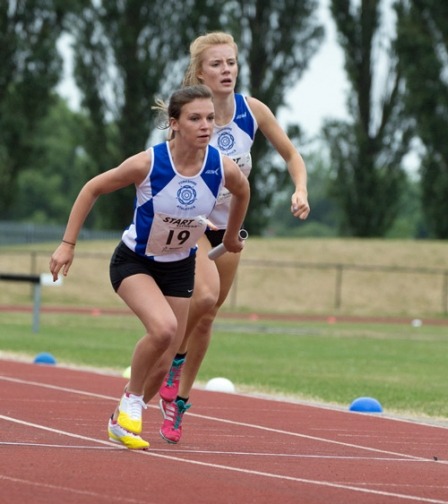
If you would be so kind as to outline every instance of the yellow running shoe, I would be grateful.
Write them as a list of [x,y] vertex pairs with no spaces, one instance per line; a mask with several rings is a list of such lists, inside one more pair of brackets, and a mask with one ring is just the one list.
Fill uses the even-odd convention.
[[140,434],[142,430],[142,409],[146,409],[147,407],[143,400],[143,396],[138,396],[125,392],[122,397],[119,406],[119,414],[117,420],[118,424],[123,428],[128,431],[135,434]]
[[118,423],[113,421],[111,417],[108,424],[108,430],[109,440],[115,443],[120,444],[131,450],[146,450],[149,448],[150,444],[138,435],[132,433],[121,427]]

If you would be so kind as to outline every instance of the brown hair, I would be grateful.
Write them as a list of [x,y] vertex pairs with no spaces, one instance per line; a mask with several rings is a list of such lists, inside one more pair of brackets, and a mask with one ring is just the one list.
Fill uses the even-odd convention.
[[[207,86],[200,84],[196,85],[186,86],[173,92],[167,105],[162,99],[156,99],[156,104],[151,108],[159,112],[158,125],[159,129],[167,129],[169,126],[169,122],[170,118],[179,119],[183,106],[197,99],[211,99],[213,102],[213,95],[211,91]],[[174,136],[171,131],[170,138]]]
[[234,48],[236,58],[238,55],[238,47],[233,38],[232,35],[222,32],[213,32],[197,37],[190,45],[190,62],[185,74],[183,81],[183,86],[189,86],[197,84],[200,84],[200,80],[198,79],[197,75],[201,69],[204,53],[207,49],[215,45],[227,44]]

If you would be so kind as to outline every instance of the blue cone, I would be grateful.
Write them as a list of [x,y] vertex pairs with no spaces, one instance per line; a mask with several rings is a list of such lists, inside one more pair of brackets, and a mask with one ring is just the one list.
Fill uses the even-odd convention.
[[368,413],[380,413],[384,411],[380,403],[377,399],[369,397],[359,397],[352,402],[349,408],[350,411]]
[[56,360],[54,356],[50,353],[46,352],[42,352],[38,354],[37,354],[34,360],[34,363],[39,364],[43,364],[52,365],[56,364]]

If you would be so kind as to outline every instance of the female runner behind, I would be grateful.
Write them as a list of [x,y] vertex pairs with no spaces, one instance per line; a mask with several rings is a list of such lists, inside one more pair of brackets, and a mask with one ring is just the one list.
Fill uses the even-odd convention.
[[132,449],[147,449],[150,444],[140,436],[142,429],[142,410],[159,389],[185,333],[187,316],[194,285],[195,261],[198,239],[205,231],[207,219],[215,205],[219,193],[223,185],[232,193],[229,223],[224,239],[226,247],[233,253],[239,252],[244,245],[237,237],[247,209],[249,198],[249,185],[234,162],[209,145],[214,123],[214,110],[212,94],[206,86],[199,85],[184,88],[173,93],[168,106],[169,126],[172,132],[170,140],[130,157],[118,166],[91,179],[82,188],[72,208],[62,242],[51,256],[50,269],[55,282],[60,272],[66,277],[73,261],[76,241],[84,222],[98,197],[133,184],[137,188],[133,222],[124,232],[111,260],[110,275],[113,288],[141,321],[146,332],[136,345],[132,356],[130,380],[108,424],[109,439]]
[[[249,176],[252,164],[250,151],[257,129],[261,131],[285,161],[294,185],[291,201],[291,212],[295,217],[306,219],[310,211],[307,196],[307,175],[305,163],[269,108],[258,99],[234,93],[238,74],[238,48],[231,35],[220,32],[214,32],[199,37],[190,44],[190,63],[184,79],[184,85],[205,84],[212,90],[215,104],[215,124],[211,144],[236,161],[245,177]],[[182,434],[182,416],[191,405],[187,403],[191,390],[209,345],[213,322],[228,294],[234,279],[240,259],[240,254],[225,254],[215,261],[208,260],[208,251],[220,243],[229,224],[230,194],[224,189],[209,219],[218,230],[210,229],[200,238],[197,259],[195,289],[190,308],[185,336],[159,392],[161,397],[160,406],[164,419],[161,429],[161,436],[170,443],[178,443]]]

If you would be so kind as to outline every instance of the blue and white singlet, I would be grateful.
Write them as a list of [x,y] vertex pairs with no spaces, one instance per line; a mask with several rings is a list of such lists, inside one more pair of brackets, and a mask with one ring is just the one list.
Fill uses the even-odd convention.
[[183,176],[177,172],[172,159],[168,142],[147,149],[151,153],[152,161],[148,175],[136,189],[136,197],[133,222],[123,233],[122,240],[129,248],[138,254],[152,260],[163,262],[178,261],[196,253],[198,240],[206,228],[206,220],[212,212],[224,183],[224,171],[220,152],[211,146],[207,147],[203,165],[198,174],[190,177]]
[[[223,154],[233,159],[247,178],[249,176],[252,166],[252,161],[250,152],[258,126],[255,118],[244,96],[240,94],[235,93],[234,117],[231,122],[223,126],[215,126],[212,136],[210,144],[216,148]],[[226,229],[229,214],[231,195],[227,189],[223,187],[220,194],[215,208],[210,216],[210,221],[219,229]]]

